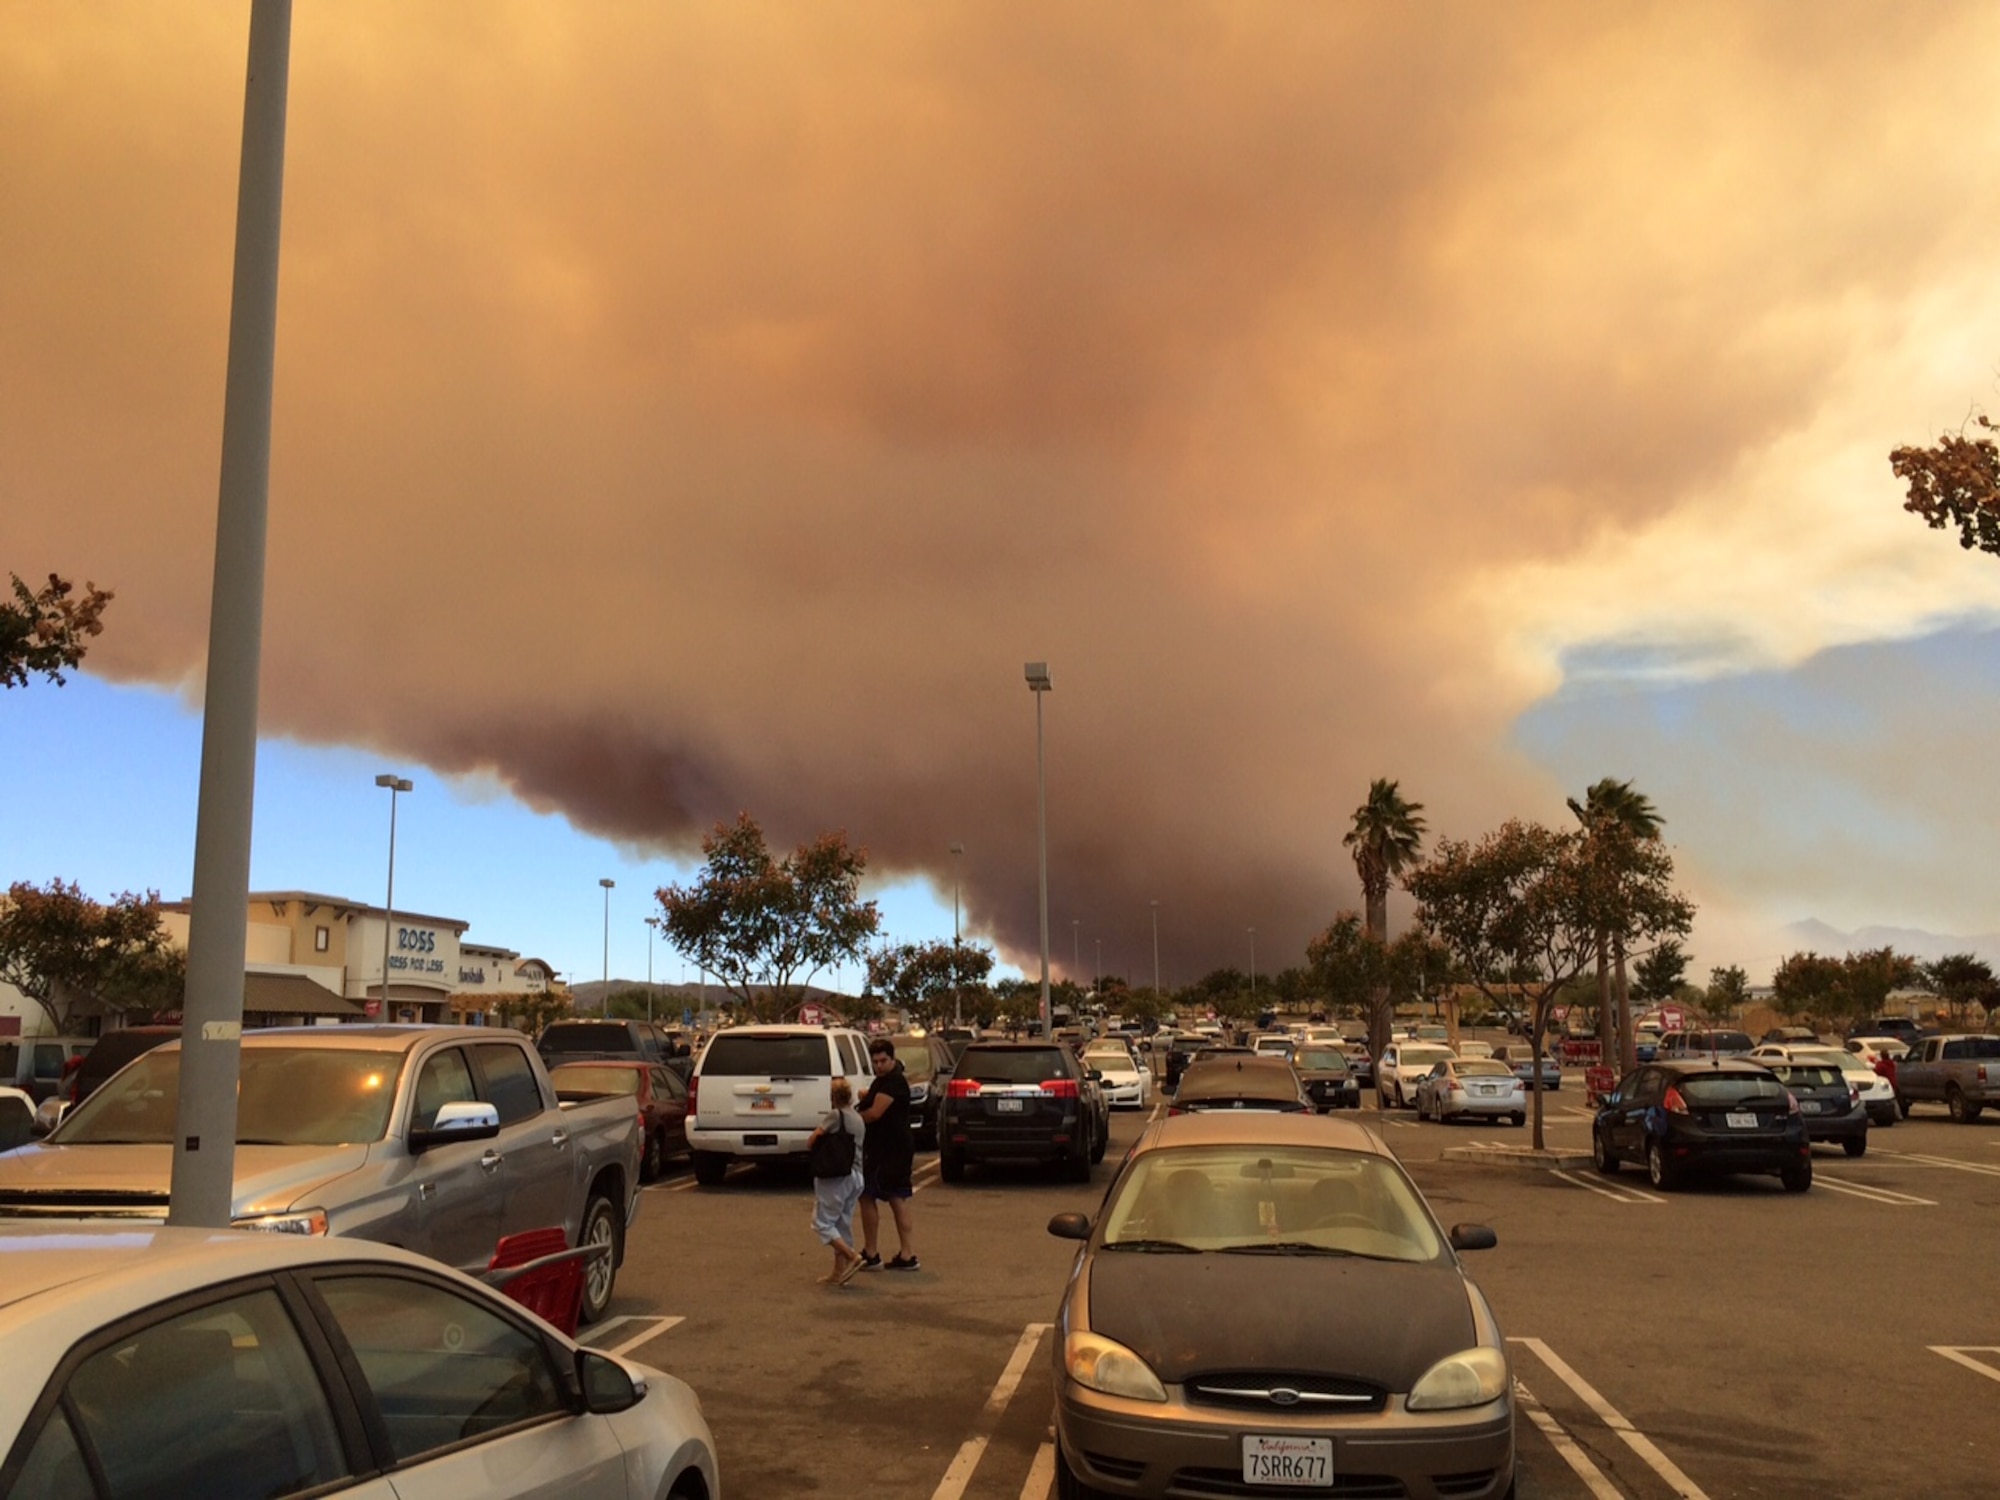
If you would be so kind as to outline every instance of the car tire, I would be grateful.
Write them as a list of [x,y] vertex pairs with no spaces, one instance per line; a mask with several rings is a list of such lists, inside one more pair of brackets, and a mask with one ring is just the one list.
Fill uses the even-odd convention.
[[913,1142],[918,1149],[929,1150],[937,1149],[939,1141],[939,1128],[937,1114],[927,1112]]
[[1102,1161],[1108,1148],[1108,1126],[1099,1131],[1093,1144],[1090,1155],[1090,1161],[1094,1164]]
[[721,1153],[697,1151],[692,1154],[692,1170],[696,1181],[703,1186],[717,1186],[723,1183],[728,1170],[729,1158]]
[[656,1131],[647,1135],[641,1166],[641,1181],[655,1181],[663,1174],[665,1151],[664,1133]]
[[941,1180],[948,1183],[957,1183],[963,1181],[965,1174],[965,1160],[963,1154],[941,1147],[939,1154],[939,1172]]
[[1387,1097],[1383,1089],[1378,1085],[1376,1090],[1377,1094],[1379,1112],[1386,1113],[1390,1108]]
[[1805,1161],[1796,1165],[1786,1167],[1780,1171],[1781,1181],[1785,1191],[1792,1193],[1803,1193],[1812,1187],[1813,1173],[1810,1161]]
[[1858,1158],[1865,1154],[1867,1147],[1867,1139],[1865,1134],[1846,1138],[1842,1143],[1846,1155],[1851,1158]]
[[1667,1157],[1659,1141],[1655,1139],[1648,1142],[1646,1157],[1648,1176],[1652,1186],[1661,1191],[1672,1191],[1678,1184],[1679,1178],[1677,1169]]
[[1619,1172],[1621,1164],[1618,1158],[1611,1148],[1608,1140],[1602,1131],[1592,1130],[1592,1148],[1593,1164],[1600,1175],[1613,1176]]
[[601,1192],[594,1192],[587,1202],[578,1236],[578,1246],[608,1245],[608,1256],[595,1257],[587,1262],[579,1326],[599,1321],[608,1310],[615,1285],[616,1264],[620,1256],[621,1231],[616,1207],[612,1200]]
[[1977,1120],[1981,1112],[1981,1106],[1968,1099],[1958,1085],[1954,1084],[1947,1091],[1946,1103],[1949,1115],[1953,1122],[1967,1125]]
[[1062,1162],[1065,1177],[1071,1182],[1086,1183],[1091,1179],[1091,1158],[1088,1146],[1081,1143],[1075,1151]]
[[1906,1120],[1911,1114],[1911,1101],[1905,1096],[1898,1092],[1896,1096],[1896,1103],[1899,1117]]
[[1525,1127],[1528,1118],[1524,1112],[1515,1112],[1509,1117],[1514,1127],[1519,1128]]

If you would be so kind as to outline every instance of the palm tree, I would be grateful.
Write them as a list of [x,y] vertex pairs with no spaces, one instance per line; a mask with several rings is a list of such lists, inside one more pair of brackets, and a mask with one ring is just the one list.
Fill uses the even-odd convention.
[[[1342,842],[1352,853],[1364,896],[1364,918],[1366,933],[1387,944],[1387,895],[1392,878],[1416,863],[1426,824],[1420,815],[1423,805],[1403,800],[1396,781],[1380,778],[1373,780],[1366,800],[1354,813],[1352,826]],[[1377,1055],[1387,1043],[1386,1018],[1381,994],[1371,997],[1370,1046]]]
[[[1664,822],[1655,805],[1629,781],[1618,781],[1606,776],[1588,788],[1583,805],[1570,797],[1566,803],[1587,830],[1607,825],[1638,841],[1657,840]],[[1600,1014],[1610,1028],[1609,1037],[1618,1049],[1621,1075],[1636,1067],[1636,1050],[1629,1019],[1623,933],[1599,929],[1597,963]],[[1615,969],[1615,1004],[1613,994],[1611,969]]]

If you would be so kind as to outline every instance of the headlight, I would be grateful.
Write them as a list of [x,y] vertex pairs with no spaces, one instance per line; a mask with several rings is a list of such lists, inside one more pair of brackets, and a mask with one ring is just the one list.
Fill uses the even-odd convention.
[[325,1236],[328,1232],[328,1220],[324,1210],[313,1209],[304,1211],[244,1217],[232,1220],[232,1227],[244,1229],[308,1236]]
[[1090,1389],[1112,1396],[1162,1402],[1166,1400],[1165,1388],[1154,1373],[1139,1356],[1124,1346],[1095,1334],[1079,1332],[1067,1336],[1064,1349],[1065,1367],[1070,1378]]
[[1504,1393],[1508,1384],[1508,1368],[1504,1354],[1497,1348],[1479,1347],[1457,1353],[1438,1362],[1417,1381],[1405,1403],[1409,1410],[1443,1410],[1470,1407],[1491,1402]]

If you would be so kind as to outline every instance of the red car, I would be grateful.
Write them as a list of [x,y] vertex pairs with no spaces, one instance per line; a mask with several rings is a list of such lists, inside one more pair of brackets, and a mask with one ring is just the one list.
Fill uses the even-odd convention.
[[562,1063],[549,1072],[559,1101],[576,1101],[621,1095],[633,1098],[641,1118],[645,1144],[641,1170],[643,1179],[652,1180],[662,1175],[666,1158],[691,1154],[686,1132],[688,1097],[686,1086],[677,1074],[661,1064],[639,1059],[605,1059]]

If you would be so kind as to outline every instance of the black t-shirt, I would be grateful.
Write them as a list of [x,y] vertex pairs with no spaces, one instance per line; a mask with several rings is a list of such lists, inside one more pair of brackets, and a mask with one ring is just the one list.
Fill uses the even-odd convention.
[[856,1107],[865,1113],[880,1098],[887,1097],[890,1101],[886,1112],[868,1122],[864,1148],[864,1160],[869,1163],[886,1163],[914,1159],[914,1142],[910,1123],[911,1107],[911,1090],[900,1060],[888,1075],[877,1075]]

